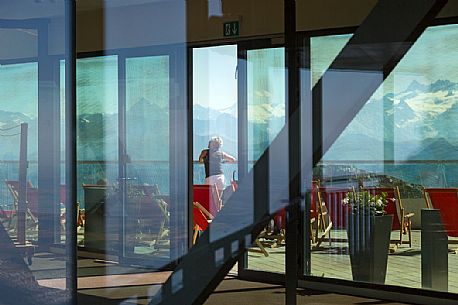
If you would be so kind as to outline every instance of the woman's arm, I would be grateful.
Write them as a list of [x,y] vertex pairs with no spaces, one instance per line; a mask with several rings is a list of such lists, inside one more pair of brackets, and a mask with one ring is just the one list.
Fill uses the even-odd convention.
[[235,163],[237,162],[236,158],[224,152],[223,153],[223,158],[225,162],[231,163]]

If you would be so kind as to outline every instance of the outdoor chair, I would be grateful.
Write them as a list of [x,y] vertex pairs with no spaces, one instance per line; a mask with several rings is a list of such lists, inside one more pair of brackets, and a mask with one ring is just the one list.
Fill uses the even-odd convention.
[[271,245],[271,249],[280,245],[285,241],[286,237],[286,211],[285,207],[274,214],[273,219],[273,232],[270,233],[266,238],[274,241],[275,242]]
[[[352,191],[352,188],[344,187],[324,186],[320,186],[319,188],[321,199],[326,204],[332,225],[334,229],[347,229],[347,220],[349,208],[343,204],[343,199],[346,197],[347,193]],[[316,198],[311,201],[315,202]],[[311,195],[316,196],[316,193]]]
[[145,185],[140,188],[140,198],[133,198],[133,201],[137,203],[137,213],[136,217],[137,223],[137,234],[139,234],[139,239],[143,240],[147,239],[147,241],[151,246],[158,247],[160,242],[166,234],[167,229],[169,222],[169,216],[167,200],[168,200],[167,196],[161,195],[157,185]]
[[[458,188],[424,188],[424,195],[426,202],[427,207],[431,209],[432,208],[439,210],[444,227],[449,237],[458,237]],[[458,249],[452,249],[453,252],[457,253]]]
[[331,244],[331,231],[333,223],[332,222],[325,203],[322,197],[320,186],[320,181],[317,180],[312,182],[312,189],[311,200],[312,204],[310,214],[311,221],[310,225],[311,239],[312,247],[318,248],[326,238],[328,235],[328,240]]
[[[271,232],[269,226],[266,226],[253,242],[259,249],[252,248],[248,249],[249,251],[262,253],[266,257],[270,256],[264,246],[260,240],[262,238],[265,240],[273,240],[274,242],[271,247],[275,247],[281,244],[281,243],[285,238],[285,227],[284,220],[286,215],[284,208],[274,215],[273,220],[274,218],[274,229],[273,227],[274,232]],[[231,191],[236,193],[238,186],[237,181],[235,178],[235,170],[232,175],[231,184]]]
[[405,243],[403,240],[403,235],[407,234],[408,235],[408,239],[407,243],[408,243],[410,248],[412,245],[412,236],[411,232],[412,222],[412,217],[416,214],[407,212],[406,211],[402,203],[402,200],[400,195],[400,191],[398,186],[396,186],[395,191],[395,200],[396,212],[397,218],[399,221],[400,232],[399,245],[403,245],[401,244]]
[[215,185],[195,184],[197,185],[193,185],[193,202],[199,202],[211,215],[215,216],[219,212],[222,207],[221,200],[221,196],[218,190]]
[[194,245],[199,234],[207,229],[209,224],[214,218],[221,208],[221,198],[219,193],[215,185],[209,185],[199,184],[197,185],[193,185],[193,220],[194,224],[193,243]]
[[204,231],[208,228],[208,226],[214,218],[214,216],[198,202],[193,202],[193,224],[194,222],[193,231],[194,229],[193,236],[193,246],[196,242],[197,238],[199,234],[200,233]]
[[[27,206],[26,211],[26,218],[30,219],[31,221],[30,227],[35,227],[38,223],[37,211],[38,207],[38,198],[37,189],[33,187],[30,181],[28,181],[27,186],[27,195],[26,202]],[[9,229],[14,229],[15,225],[14,221],[17,216],[19,201],[19,181],[5,180],[5,183],[13,198],[13,210],[10,214],[8,226]]]
[[[394,240],[395,247],[396,247],[405,243],[412,247],[412,233],[411,235],[412,220],[411,220],[415,213],[410,213],[406,211],[402,203],[402,200],[400,194],[399,187],[379,187],[363,188],[367,191],[373,195],[381,195],[383,192],[387,194],[388,203],[385,209],[387,215],[393,215],[393,219],[392,230],[400,230],[400,235],[399,240]],[[409,239],[406,241],[403,240],[403,236],[407,234]],[[390,249],[393,251],[394,249]]]

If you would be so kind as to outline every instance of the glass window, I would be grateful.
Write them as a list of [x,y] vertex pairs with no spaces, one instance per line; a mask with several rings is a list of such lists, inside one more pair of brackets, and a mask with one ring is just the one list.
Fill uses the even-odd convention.
[[65,179],[74,173],[71,166],[67,166],[65,157],[68,147],[63,141],[65,134],[69,132],[63,117],[63,106],[72,100],[64,97],[65,65],[60,62],[73,51],[65,48],[69,40],[64,29],[71,26],[64,4],[46,1],[34,2],[16,1],[8,4],[2,3],[0,15],[0,38],[2,42],[0,49],[0,190],[1,197],[0,210],[0,292],[2,301],[13,304],[47,304],[51,303],[70,304],[70,292],[76,285],[76,275],[67,266],[77,263],[72,253],[73,246],[68,239],[74,237],[67,221],[67,215],[76,213],[75,205],[65,200],[67,191],[71,191],[72,185],[65,186]]
[[[223,141],[223,150],[234,157],[238,157],[238,107],[237,102],[238,98],[237,71],[237,45],[223,45],[218,47],[197,48],[193,49],[193,158],[194,162],[193,171],[193,184],[201,184],[205,182],[206,175],[204,166],[199,160],[200,153],[207,148],[211,138],[218,135]],[[237,173],[237,163],[224,163],[222,168],[225,178],[225,186],[230,186],[230,180],[235,178]]]
[[[117,74],[118,68],[117,56],[102,56],[100,57],[82,58],[77,60],[76,86],[77,92],[77,153],[78,157],[77,168],[78,177],[77,184],[79,206],[85,215],[86,225],[78,230],[79,245],[91,249],[113,251],[116,247],[116,242],[110,239],[105,240],[95,236],[105,231],[105,226],[112,228],[114,220],[109,217],[103,221],[95,224],[93,220],[102,207],[101,198],[97,198],[97,188],[104,188],[117,182],[118,168],[118,82]],[[116,200],[108,196],[105,208],[106,215],[112,215],[112,211],[116,206]]]
[[[415,288],[428,288],[456,293],[453,256],[448,254],[447,236],[450,243],[455,238],[453,225],[447,215],[448,209],[458,201],[457,194],[456,166],[458,148],[454,129],[457,112],[455,90],[458,82],[455,65],[457,53],[453,46],[458,28],[455,24],[428,28],[421,36],[337,138],[314,169],[314,184],[312,188],[312,232],[311,275],[318,276]],[[337,36],[312,37],[312,75],[316,75],[314,83],[351,35]],[[428,261],[441,271],[441,275],[428,275],[422,265],[422,259]],[[430,225],[442,226],[445,234],[431,233]],[[433,247],[442,254],[434,259],[429,256]],[[421,209],[432,208],[438,209],[436,217]],[[383,227],[382,216],[375,216],[379,210],[385,212],[386,223]],[[428,286],[428,281],[436,281],[437,286]],[[323,111],[323,125],[328,119]],[[448,205],[442,205],[445,197]]]

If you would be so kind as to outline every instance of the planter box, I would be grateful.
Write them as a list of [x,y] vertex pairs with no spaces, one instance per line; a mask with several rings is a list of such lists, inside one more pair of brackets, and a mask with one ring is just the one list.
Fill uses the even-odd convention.
[[355,281],[384,284],[386,276],[387,261],[390,241],[390,237],[393,215],[375,216],[355,214],[349,214],[347,230],[349,245],[349,250],[353,279]]

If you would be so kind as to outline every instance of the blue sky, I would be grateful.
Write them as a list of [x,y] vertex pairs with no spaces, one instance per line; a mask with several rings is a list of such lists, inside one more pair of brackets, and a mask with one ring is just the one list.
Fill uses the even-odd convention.
[[234,45],[221,46],[206,48],[196,48],[193,52],[193,102],[202,106],[220,110],[228,108],[237,102],[237,81],[236,77],[237,59],[237,47]]

